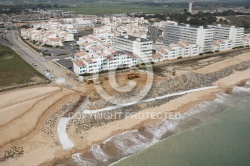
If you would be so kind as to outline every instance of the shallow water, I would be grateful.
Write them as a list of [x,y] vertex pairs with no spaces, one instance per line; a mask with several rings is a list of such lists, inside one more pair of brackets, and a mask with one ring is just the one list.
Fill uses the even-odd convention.
[[191,109],[179,119],[175,120],[165,120],[155,125],[149,126],[142,130],[135,130],[126,132],[112,137],[104,141],[102,145],[93,145],[89,152],[74,154],[71,159],[62,162],[60,165],[75,165],[80,166],[108,165],[110,164],[120,166],[134,165],[138,166],[143,165],[163,165],[193,165],[234,165],[238,162],[238,165],[248,165],[250,162],[250,107],[250,88],[249,84],[245,87],[235,87],[231,94],[220,93],[214,101],[207,101],[202,103]]
[[[226,103],[230,106],[220,114],[215,115],[196,127],[185,131],[163,140],[141,152],[133,155],[113,165],[116,166],[134,165],[139,166],[150,166],[154,165],[161,166],[184,166],[188,165],[193,166],[222,165],[233,166],[237,165],[242,166],[250,165],[250,99],[246,94],[247,89],[241,88],[235,88],[233,97],[225,98],[228,100],[221,100],[220,104]],[[214,104],[212,108],[216,107]],[[241,93],[237,92],[241,91]]]

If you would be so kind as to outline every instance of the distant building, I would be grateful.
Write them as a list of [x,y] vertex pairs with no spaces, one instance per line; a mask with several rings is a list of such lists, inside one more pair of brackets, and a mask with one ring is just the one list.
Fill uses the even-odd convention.
[[250,45],[250,34],[248,34],[243,37],[242,45],[245,47],[249,47]]
[[164,27],[165,25],[177,23],[178,22],[168,20],[166,21],[154,22],[153,26],[156,28],[160,29],[164,29]]
[[92,30],[94,30],[94,34],[104,33],[109,32],[111,32],[111,26],[109,26],[105,25],[107,26],[96,27]]
[[76,30],[80,30],[85,28],[88,27],[94,27],[94,23],[92,22],[90,18],[66,18],[59,20],[65,24],[72,24],[75,29],[76,27]]
[[233,47],[237,47],[242,46],[242,43],[244,35],[244,28],[232,26],[227,26],[219,24],[217,26],[213,25],[211,25],[207,26],[214,29],[213,36],[214,41],[219,40],[232,40],[233,44]]
[[193,1],[191,0],[189,0],[189,12],[192,13],[192,7]]
[[114,40],[114,49],[118,50],[119,51],[127,51],[132,53],[138,57],[138,61],[144,62],[148,62],[152,60],[152,53],[153,45],[153,41],[148,40],[146,39],[140,38],[133,36],[128,35],[126,36],[116,36]]
[[201,47],[203,52],[207,52],[211,51],[211,45],[213,41],[213,29],[211,28],[204,28],[203,26],[195,27],[191,26],[188,24],[179,24],[175,23],[173,24],[169,24],[165,26],[164,31],[164,36],[163,34],[165,44],[169,44],[173,43],[178,42],[181,40],[185,40],[190,43],[192,44],[196,44],[200,47]]
[[186,40],[182,40],[176,43],[173,43],[167,46],[164,46],[156,48],[155,53],[152,57],[152,61],[157,62],[163,61],[164,60],[168,60],[180,58],[195,56],[198,56],[201,51],[201,48],[196,44],[192,44],[186,41]]
[[215,41],[212,43],[212,50],[213,52],[222,51],[231,50],[233,48],[234,44],[232,40],[221,40],[223,39]]
[[131,23],[129,24],[118,26],[114,29],[113,28],[113,32],[114,32],[116,36],[125,36],[129,35],[134,36],[139,38],[143,38],[145,39],[147,38],[148,28],[148,27],[140,25],[141,24],[135,23]]

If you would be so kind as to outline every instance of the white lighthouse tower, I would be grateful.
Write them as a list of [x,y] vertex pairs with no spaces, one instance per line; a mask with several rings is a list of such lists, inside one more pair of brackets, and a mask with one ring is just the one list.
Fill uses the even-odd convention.
[[189,0],[189,13],[192,13],[192,8],[193,0]]

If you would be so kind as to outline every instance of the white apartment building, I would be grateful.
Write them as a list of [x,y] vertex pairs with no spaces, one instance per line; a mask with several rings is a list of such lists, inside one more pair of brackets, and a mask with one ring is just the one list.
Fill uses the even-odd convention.
[[57,32],[57,34],[58,38],[63,39],[61,40],[65,42],[74,41],[74,35],[70,33],[64,31],[61,31]]
[[228,26],[219,24],[217,25],[209,25],[208,27],[215,29],[213,35],[214,41],[219,40],[232,40],[233,44],[233,47],[237,47],[242,46],[242,43],[244,35],[244,28],[232,26]]
[[213,52],[222,51],[231,50],[234,46],[234,42],[231,40],[221,40],[223,39],[215,41],[212,43],[212,50]]
[[96,27],[93,29],[94,33],[94,34],[105,33],[107,32],[111,32],[112,27],[108,25],[104,25],[106,26]]
[[135,17],[113,17],[111,20],[112,23],[115,23],[119,25],[124,24],[137,23],[141,25],[144,24],[148,23],[148,20],[145,20],[144,17],[139,17],[141,18]]
[[193,27],[188,24],[179,24],[179,25],[176,23],[172,24],[167,24],[164,29],[164,33],[163,37],[166,44],[169,44],[173,43],[178,42],[181,40],[186,40],[190,43],[192,44],[196,44],[204,51],[202,52],[207,52],[211,51],[211,44],[213,41],[213,29],[211,28],[204,28],[203,26],[197,27]]
[[147,36],[148,28],[149,27],[140,25],[137,23],[130,23],[132,24],[121,25],[123,26],[118,26],[115,28],[113,28],[113,32],[114,32],[116,36],[125,35],[129,35],[134,36],[140,38],[145,38],[146,40]]
[[202,52],[210,52],[211,50],[212,42],[214,41],[213,36],[213,29],[211,28],[204,29],[203,26],[200,26],[198,30],[197,40],[196,44],[200,46],[199,47],[203,48],[202,49]]
[[103,17],[105,18],[101,19],[101,23],[105,25],[112,23],[111,22],[111,21],[110,17]]
[[74,60],[72,60],[73,62],[73,66],[75,74],[80,75],[80,74],[91,73],[96,73],[102,71],[115,69],[135,66],[137,63],[137,57],[132,54],[128,52],[124,52],[116,51],[111,49],[109,50],[104,50],[103,52],[95,53],[87,53],[83,51],[76,54]]
[[90,27],[94,27],[94,24],[90,18],[86,17],[83,17],[79,18],[70,18],[58,19],[58,21],[63,22],[65,24],[72,24],[75,29],[78,30],[85,29],[83,28]]
[[44,42],[48,45],[50,45],[54,47],[60,46],[59,47],[63,46],[63,45],[62,41],[58,38],[48,38],[46,42]]
[[248,34],[243,37],[242,45],[245,47],[249,47],[250,45],[250,34]]
[[154,22],[153,26],[156,28],[160,29],[164,29],[165,25],[177,23],[178,22],[172,21],[167,20],[167,21]]
[[159,62],[165,60],[169,60],[181,58],[195,56],[199,55],[201,51],[201,48],[196,44],[192,44],[186,41],[186,40],[182,40],[177,43],[173,43],[167,46],[163,46],[156,48],[155,53],[154,55],[153,53],[152,60],[154,62]]
[[103,33],[91,35],[80,37],[78,41],[77,42],[77,43],[79,46],[80,51],[86,50],[84,51],[90,51],[88,50],[92,47],[105,45],[109,45],[111,44],[112,46],[114,38],[114,34],[110,32],[106,32],[108,33]]
[[114,49],[118,50],[119,51],[127,51],[132,53],[138,57],[138,63],[149,62],[152,60],[152,56],[153,42],[149,40],[141,38],[136,37],[134,36],[129,35],[125,36],[116,36],[114,40]]
[[64,31],[58,30],[44,30],[42,29],[38,30],[34,28],[30,28],[28,29],[21,29],[20,31],[23,38],[23,39],[38,43],[42,45],[46,45],[44,44],[50,45],[55,47],[58,46],[63,46],[62,42],[70,41],[74,41],[74,35]]

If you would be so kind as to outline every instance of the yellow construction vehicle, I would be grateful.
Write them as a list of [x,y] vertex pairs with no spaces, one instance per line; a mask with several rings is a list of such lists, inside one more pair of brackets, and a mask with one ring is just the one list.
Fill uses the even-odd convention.
[[71,74],[71,72],[67,71],[66,73],[69,77]]
[[129,74],[127,75],[128,79],[132,80],[131,79],[139,78],[140,77],[139,73],[134,74],[133,72],[133,74]]

